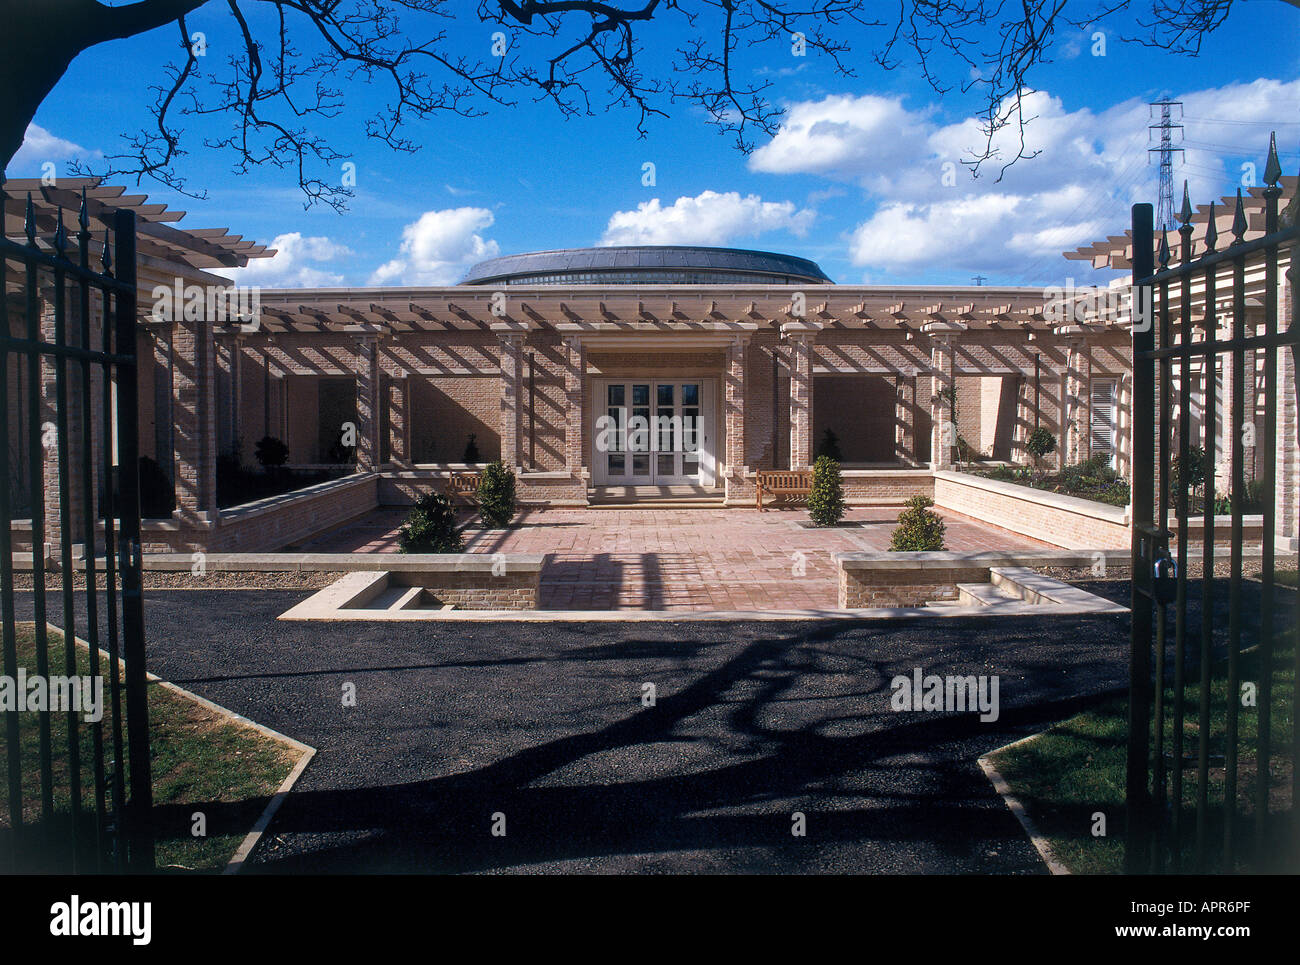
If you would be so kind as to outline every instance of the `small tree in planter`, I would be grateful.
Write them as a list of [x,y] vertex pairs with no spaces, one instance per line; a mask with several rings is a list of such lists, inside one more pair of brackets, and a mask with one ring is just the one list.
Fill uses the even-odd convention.
[[498,460],[487,465],[482,471],[477,492],[480,515],[486,525],[490,528],[505,528],[516,514],[516,481],[513,473]]
[[1045,428],[1040,426],[1033,430],[1026,441],[1026,448],[1034,460],[1035,472],[1041,475],[1041,460],[1056,450],[1056,443],[1055,436]]
[[933,500],[925,496],[918,495],[909,499],[905,509],[898,518],[898,525],[891,535],[890,551],[905,552],[942,551],[944,547],[945,522],[929,508],[934,505]]
[[814,464],[811,488],[808,499],[810,518],[816,526],[834,526],[843,518],[846,509],[844,500],[840,466],[838,462],[828,456],[822,455],[817,458]]
[[479,463],[481,458],[476,442],[476,434],[470,433],[468,437],[467,444],[462,457],[462,462],[468,465],[475,465]]
[[448,497],[441,493],[430,492],[420,497],[399,532],[399,547],[401,553],[460,553],[463,549],[463,541],[456,524],[455,511]]

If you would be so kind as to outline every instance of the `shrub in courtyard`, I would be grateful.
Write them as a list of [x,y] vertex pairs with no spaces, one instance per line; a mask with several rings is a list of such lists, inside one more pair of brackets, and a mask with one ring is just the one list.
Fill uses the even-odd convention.
[[462,463],[470,465],[475,465],[479,463],[481,458],[476,442],[476,434],[470,432],[462,458]]
[[1056,440],[1052,433],[1043,427],[1039,426],[1032,431],[1026,441],[1026,449],[1034,459],[1035,467],[1039,467],[1042,459],[1054,452],[1056,447]]
[[825,456],[838,462],[842,462],[843,459],[839,444],[837,435],[828,427],[825,431],[816,453],[818,457]]
[[925,496],[918,495],[911,498],[898,518],[898,525],[891,535],[890,551],[902,552],[942,551],[944,547],[945,522],[929,508],[934,505],[933,500]]
[[834,526],[844,516],[845,506],[840,466],[836,460],[824,455],[818,457],[814,463],[811,489],[808,498],[809,511],[812,522],[819,526]]
[[503,528],[508,525],[516,514],[516,481],[513,472],[497,460],[487,465],[482,471],[477,491],[480,515],[486,525],[491,528]]
[[431,492],[419,498],[399,533],[399,547],[401,553],[460,553],[463,548],[462,538],[457,529],[454,509],[448,497],[444,494]]
[[1185,466],[1180,454],[1174,454],[1171,463],[1171,495],[1176,513],[1178,504],[1177,494],[1183,485],[1187,487],[1189,512],[1195,514],[1202,511],[1204,487],[1213,470],[1212,460],[1204,448],[1193,445],[1188,448],[1188,458]]
[[274,470],[284,465],[287,461],[289,450],[286,444],[277,438],[268,435],[257,441],[255,449],[255,457],[258,463],[268,470]]

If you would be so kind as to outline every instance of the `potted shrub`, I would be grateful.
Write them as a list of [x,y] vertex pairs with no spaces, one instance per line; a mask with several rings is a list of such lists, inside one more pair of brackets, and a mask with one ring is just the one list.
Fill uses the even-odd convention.
[[505,528],[516,514],[516,482],[513,472],[497,460],[487,465],[482,471],[477,491],[480,515],[485,525],[491,528]]
[[479,463],[481,458],[476,442],[476,434],[470,432],[461,462],[468,465],[475,465]]
[[811,488],[808,498],[809,511],[812,522],[818,526],[834,526],[843,518],[846,509],[844,499],[840,466],[837,461],[823,454],[817,458],[814,464]]
[[908,500],[906,507],[898,518],[898,524],[891,536],[890,551],[905,552],[941,551],[945,548],[943,539],[946,527],[941,517],[929,508],[935,504],[929,497],[918,495]]
[[463,549],[463,540],[457,528],[455,511],[448,497],[441,493],[430,492],[420,497],[399,532],[399,548],[401,553],[460,553]]

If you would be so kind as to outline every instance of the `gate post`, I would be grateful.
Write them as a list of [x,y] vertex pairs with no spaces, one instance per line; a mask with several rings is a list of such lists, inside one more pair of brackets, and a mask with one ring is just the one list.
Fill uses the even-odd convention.
[[140,507],[139,503],[136,330],[136,274],[135,211],[118,209],[114,217],[115,260],[119,279],[126,287],[118,291],[115,301],[115,352],[125,360],[117,366],[117,435],[121,498],[119,506],[123,635],[130,779],[130,801],[127,818],[131,871],[146,872],[154,870],[154,845],[152,829],[152,789],[142,601]]
[[1154,502],[1154,430],[1155,396],[1154,360],[1149,355],[1154,349],[1154,322],[1153,293],[1149,284],[1141,284],[1154,274],[1153,208],[1149,203],[1132,206],[1133,358],[1133,417],[1131,524],[1131,635],[1130,644],[1125,856],[1127,873],[1134,874],[1149,872],[1151,819],[1148,785],[1151,694],[1151,647],[1153,623],[1152,600],[1144,590],[1150,583],[1155,534],[1152,529]]

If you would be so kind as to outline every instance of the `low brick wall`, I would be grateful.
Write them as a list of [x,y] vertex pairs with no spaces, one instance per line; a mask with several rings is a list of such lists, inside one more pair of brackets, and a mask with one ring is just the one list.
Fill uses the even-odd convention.
[[[516,474],[516,497],[519,505],[540,506],[565,506],[584,507],[588,505],[586,481],[571,476],[566,472],[523,473]],[[444,492],[448,475],[454,472],[470,472],[482,467],[467,466],[431,469],[391,470],[379,474],[378,503],[384,506],[410,506],[421,496],[431,491]]]
[[[545,556],[535,554],[264,554],[248,562],[260,569],[278,568],[329,569],[346,572],[344,576],[281,615],[281,619],[336,620],[341,619],[410,620],[427,618],[446,603],[462,610],[537,610],[540,597],[540,576]],[[220,560],[223,564],[236,565],[234,557]]]
[[836,555],[839,591],[838,604],[841,609],[922,606],[931,601],[957,599],[957,583],[988,583],[990,568],[1000,566],[1021,566],[1058,574],[1116,576],[1127,570],[1129,560],[1125,550],[1083,552],[1055,551],[1021,551],[966,553],[944,552],[895,553],[887,552],[843,553]]
[[937,470],[934,474],[934,499],[937,506],[1027,536],[1068,549],[1116,549],[1129,547],[1131,540],[1126,510],[1092,501],[956,472]]
[[410,585],[420,585],[436,602],[453,604],[457,609],[490,610],[500,609],[515,610],[537,609],[540,595],[540,568],[533,572],[508,572],[496,577],[490,572],[473,572],[441,573],[422,576],[415,574],[389,574],[393,582],[410,581]]
[[[933,473],[929,468],[917,469],[908,468],[892,469],[850,469],[841,469],[843,488],[846,503],[850,505],[902,505],[911,497],[917,495],[932,496],[934,491]],[[727,493],[727,505],[753,507],[756,501],[756,474],[750,473],[745,478],[743,486],[733,484]],[[765,503],[771,504],[776,502],[773,497],[765,497]]]
[[177,547],[203,549],[213,552],[253,552],[276,551],[369,512],[378,506],[378,477],[372,473],[353,475],[315,485],[296,492],[258,501],[222,511],[216,525],[206,530],[183,530],[183,537],[191,540],[201,533],[207,536],[205,544]]

